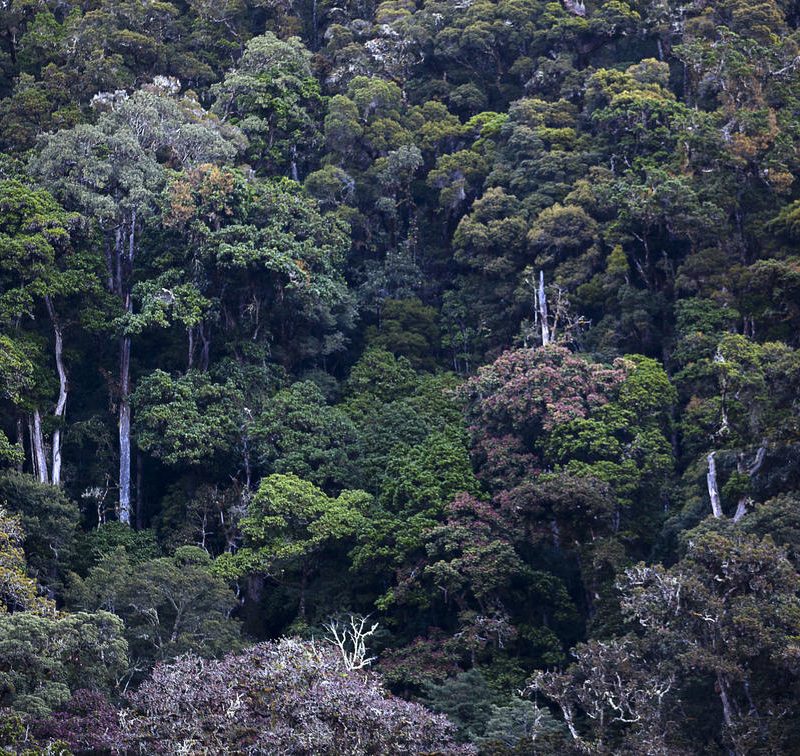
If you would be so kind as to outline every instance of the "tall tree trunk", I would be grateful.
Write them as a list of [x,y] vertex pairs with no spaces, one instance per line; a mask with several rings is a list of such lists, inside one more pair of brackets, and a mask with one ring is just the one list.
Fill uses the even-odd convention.
[[712,510],[713,516],[718,519],[723,517],[720,495],[718,490],[715,459],[715,452],[711,452],[707,458],[708,465],[707,480],[707,484]]
[[33,463],[37,477],[41,483],[48,483],[49,479],[43,434],[41,424],[41,416],[38,408],[33,411],[31,430],[31,440],[33,452]]
[[561,539],[560,529],[557,521],[554,517],[551,521],[550,528],[552,536],[553,546],[556,552],[560,551]]
[[727,682],[722,674],[718,672],[717,675],[717,686],[722,706],[724,724],[730,728],[733,724],[733,717],[728,690]]
[[[120,367],[119,442],[120,454],[119,477],[119,520],[124,523],[130,525],[131,519],[131,426],[130,381],[131,340],[129,335],[123,335],[120,344]],[[124,259],[125,252],[120,233],[117,238],[118,268],[117,284],[124,303],[125,313],[132,313],[132,298],[129,290],[134,258],[136,214],[135,210],[131,213],[127,259]]]
[[247,430],[245,430],[245,434],[243,436],[243,461],[245,473],[245,490],[250,491],[252,487],[252,471]]
[[729,737],[733,740],[733,748],[728,749],[728,753],[732,756],[744,756],[746,752],[740,748],[734,733],[734,724],[737,714],[735,711],[735,705],[730,698],[728,681],[724,674],[718,671],[716,677],[716,685],[722,706],[723,714],[723,723],[728,732]]
[[550,342],[550,334],[547,303],[544,282],[544,276],[543,271],[540,271],[538,293],[538,298],[539,312],[541,324],[541,329],[542,345],[547,346]]
[[210,362],[210,355],[211,339],[210,334],[207,334],[205,322],[201,322],[199,328],[199,334],[202,344],[200,362],[200,369],[204,372],[208,370]]
[[53,415],[57,420],[58,424],[53,434],[52,445],[52,485],[61,486],[61,478],[62,456],[61,452],[62,442],[62,434],[61,423],[65,414],[68,395],[68,380],[63,358],[63,340],[62,331],[57,319],[53,305],[50,297],[46,295],[45,300],[49,316],[53,327],[55,339],[55,357],[57,370],[59,378],[59,394]]
[[130,441],[131,413],[129,397],[130,391],[130,354],[131,348],[130,337],[124,336],[121,341],[119,427],[120,467],[119,468],[119,518],[121,522],[129,525],[131,512],[131,445]]

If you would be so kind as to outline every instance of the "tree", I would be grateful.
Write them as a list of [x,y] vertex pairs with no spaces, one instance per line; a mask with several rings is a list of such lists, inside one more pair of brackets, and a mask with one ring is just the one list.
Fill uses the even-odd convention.
[[298,37],[280,39],[270,31],[249,41],[236,68],[227,73],[223,81],[213,89],[217,99],[213,109],[225,120],[232,120],[250,140],[248,154],[257,170],[274,175],[288,169],[291,178],[298,180],[301,162],[307,162],[320,136],[317,125],[321,103],[319,84],[312,73],[310,52]]
[[434,370],[436,363],[435,355],[438,350],[439,338],[436,309],[425,305],[417,298],[407,300],[385,300],[382,306],[380,327],[367,330],[367,337],[370,344],[376,347],[390,351],[395,355],[407,357],[416,369]]
[[[452,431],[432,433],[420,443],[412,447],[397,447],[390,458],[386,476],[378,500],[378,507],[360,525],[358,533],[358,546],[351,552],[356,568],[368,567],[387,573],[402,574],[404,564],[417,559],[424,546],[426,533],[443,519],[447,504],[461,493],[476,495],[480,494],[480,486],[472,471],[463,437]],[[379,606],[384,609],[395,602],[398,594],[395,588],[390,588],[379,600]]]
[[[529,690],[544,694],[558,705],[577,752],[634,753],[643,748],[653,752],[664,752],[667,723],[664,700],[675,684],[674,676],[667,670],[649,666],[651,662],[642,652],[635,640],[625,638],[606,641],[591,641],[575,648],[572,653],[576,660],[565,672],[538,672],[533,676]],[[588,735],[579,731],[579,721],[584,715],[591,724],[591,731]],[[617,734],[620,729],[622,733],[621,739]]]
[[0,594],[0,614],[24,610],[40,614],[54,613],[54,605],[40,595],[39,587],[35,581],[29,577],[23,548],[24,534],[18,517],[10,516],[5,509],[0,508],[0,570],[2,590]]
[[[691,752],[694,744],[714,741],[738,754],[761,748],[783,751],[789,732],[773,718],[761,719],[760,713],[794,705],[783,699],[795,683],[792,642],[800,616],[796,597],[797,574],[785,554],[769,537],[762,539],[742,532],[735,526],[710,520],[686,535],[686,554],[673,568],[640,564],[627,569],[619,581],[623,612],[635,622],[639,633],[605,641],[592,641],[573,650],[577,661],[564,672],[539,672],[533,678],[532,687],[557,702],[577,748],[637,752],[643,745],[656,752]],[[677,708],[690,711],[696,706],[708,713],[708,694],[717,696],[716,719],[694,729],[672,725]]]
[[396,596],[408,592],[413,596],[420,583],[432,583],[424,600],[443,600],[446,604],[452,601],[461,612],[475,608],[482,616],[504,610],[512,582],[525,576],[527,570],[514,549],[508,531],[508,524],[493,506],[465,493],[457,496],[447,507],[447,520],[427,531],[425,547],[426,555],[424,568],[413,573],[396,592]]
[[465,384],[462,393],[467,402],[467,419],[472,428],[479,466],[485,468],[485,475],[493,475],[492,470],[501,462],[505,465],[508,446],[503,440],[509,436],[516,440],[515,452],[526,455],[528,467],[535,462],[534,453],[546,434],[562,423],[578,418],[584,418],[594,409],[607,403],[625,376],[624,365],[618,363],[613,367],[607,367],[572,354],[565,348],[552,345],[541,349],[523,349],[506,352],[493,363],[482,368]]
[[512,302],[519,275],[524,267],[526,248],[525,240],[528,229],[527,217],[518,199],[496,186],[486,191],[482,197],[474,202],[469,214],[461,219],[453,236],[454,260],[468,269],[460,296],[471,301],[476,318],[475,328],[486,335],[485,352],[508,344],[515,331],[515,319],[504,315],[502,324],[495,314],[499,312],[497,305],[500,301]]
[[396,399],[404,398],[413,392],[417,379],[410,362],[404,357],[395,357],[392,353],[380,348],[371,348],[364,352],[351,370],[346,385],[348,411],[356,417],[358,413],[369,411],[371,405],[378,403],[388,403]]
[[326,640],[334,647],[338,649],[346,668],[350,672],[368,667],[377,657],[368,657],[367,639],[375,634],[379,626],[377,622],[373,623],[367,630],[368,617],[358,616],[350,614],[347,623],[332,619],[324,626],[328,634]]
[[280,581],[284,571],[288,569],[299,573],[299,594],[298,615],[302,621],[306,615],[306,590],[310,579],[315,571],[314,563],[327,545],[351,539],[361,526],[371,497],[363,491],[353,490],[342,491],[337,498],[331,498],[313,484],[293,474],[273,474],[262,479],[257,492],[249,503],[247,516],[241,520],[240,527],[245,539],[243,547],[232,553],[223,554],[215,562],[215,572],[230,579],[247,575],[262,575]]
[[[32,454],[31,465],[42,483],[61,484],[62,455],[62,427],[67,406],[69,382],[64,357],[64,319],[58,312],[69,297],[89,293],[100,286],[94,261],[86,255],[77,254],[72,250],[71,238],[78,223],[78,215],[65,211],[48,192],[31,188],[16,180],[0,181],[0,241],[6,251],[0,270],[3,293],[0,299],[0,318],[5,324],[36,319],[39,314],[46,313],[53,335],[55,364],[58,380],[58,395],[53,411],[54,424],[51,447],[52,459],[48,465],[40,407],[41,395],[30,397],[29,402],[33,405],[28,421]],[[19,396],[20,383],[17,379],[15,388],[13,392]]]
[[722,739],[739,754],[756,747],[778,747],[784,735],[780,728],[759,727],[754,720],[760,711],[772,709],[789,687],[775,684],[776,679],[792,679],[796,673],[790,660],[793,637],[800,621],[800,606],[797,599],[798,576],[785,554],[769,537],[761,539],[725,527],[716,528],[709,523],[692,532],[687,541],[687,555],[672,569],[636,567],[628,571],[621,583],[624,611],[668,647],[677,650],[675,659],[682,670],[689,670],[710,680],[719,697]]
[[[132,284],[142,223],[154,214],[156,197],[166,181],[165,167],[158,159],[165,155],[177,165],[190,166],[216,159],[224,160],[234,154],[235,148],[223,138],[214,122],[191,100],[177,101],[156,87],[136,92],[133,96],[101,98],[97,105],[103,108],[108,99],[109,109],[100,115],[95,125],[84,124],[49,136],[31,162],[32,172],[48,184],[65,204],[90,216],[102,235],[107,269],[107,288],[118,300],[123,313],[129,316],[133,311]],[[130,522],[131,395],[131,337],[123,328],[120,336],[119,397],[119,517],[124,522]]]
[[[0,335],[0,378],[3,388],[0,397],[15,408],[23,402],[23,393],[30,388],[33,382],[34,365],[24,353],[20,345],[10,338],[4,335]],[[20,449],[20,443],[12,445],[4,431],[0,430],[0,463],[19,463],[24,457],[24,449]]]
[[72,691],[87,687],[110,692],[127,667],[127,644],[122,635],[122,621],[108,612],[43,615],[25,611],[0,615],[0,699],[4,707],[41,716],[63,704],[69,699]]
[[339,408],[329,406],[319,388],[311,381],[302,381],[277,393],[253,423],[254,450],[266,472],[292,473],[333,494],[351,486],[358,481],[358,466],[361,449],[358,431],[348,416]]
[[423,699],[430,708],[445,715],[456,725],[459,738],[463,740],[473,740],[483,735],[489,718],[494,697],[480,671],[472,669],[437,685],[433,684],[428,686]]
[[163,371],[157,370],[141,379],[130,400],[136,412],[135,432],[138,446],[169,464],[199,464],[210,461],[217,455],[230,453],[238,440],[240,395],[232,383],[221,384],[213,381],[208,374],[192,369],[183,376],[173,378]]
[[48,743],[50,748],[57,747],[56,743],[66,743],[72,751],[89,750],[110,750],[122,748],[122,741],[118,711],[109,701],[108,697],[102,693],[87,689],[79,689],[74,691],[70,699],[47,717],[35,720],[32,728],[37,739]]
[[86,610],[98,610],[112,613],[125,623],[123,633],[129,646],[130,666],[124,671],[130,678],[140,678],[155,662],[173,658],[189,651],[196,651],[211,656],[217,656],[239,644],[239,623],[230,616],[236,605],[235,597],[226,583],[211,572],[212,561],[207,552],[195,546],[180,546],[172,556],[135,562],[121,545],[93,566],[84,580],[75,575],[69,596],[71,605]]
[[74,553],[75,541],[79,519],[78,507],[63,491],[50,485],[40,483],[27,474],[9,471],[0,477],[0,500],[11,514],[18,516],[25,534],[24,546],[27,560],[34,576],[53,594],[62,587],[68,565]]
[[[459,402],[454,393],[459,383],[454,375],[444,374],[415,378],[409,374],[412,383],[403,388],[404,370],[400,361],[393,365],[390,361],[374,360],[369,369],[382,368],[381,385],[360,383],[367,378],[362,361],[378,356],[371,349],[352,370],[349,385],[355,389],[357,379],[364,391],[348,395],[342,406],[356,424],[361,442],[361,454],[359,462],[363,486],[373,492],[379,491],[396,448],[419,445],[431,433],[463,428],[463,419]],[[401,382],[392,387],[391,382],[396,379]],[[400,369],[392,376],[395,367]]]
[[[433,714],[420,705],[387,696],[374,673],[348,673],[340,656],[332,648],[288,638],[254,646],[240,654],[231,654],[218,661],[207,661],[188,655],[169,665],[158,665],[151,677],[132,696],[125,722],[125,739],[134,748],[157,741],[166,753],[177,753],[182,743],[199,743],[203,749],[220,753],[232,753],[243,749],[274,750],[295,754],[333,754],[345,752],[366,752],[422,754],[433,750],[448,755],[475,753],[469,746],[455,745],[450,725],[444,717]],[[227,713],[235,710],[235,719]]]
[[215,322],[221,322],[230,351],[240,364],[256,344],[289,369],[305,359],[323,362],[343,349],[354,314],[353,302],[342,273],[348,243],[348,224],[333,213],[322,213],[316,201],[305,195],[298,184],[289,180],[250,180],[243,171],[204,165],[178,176],[168,188],[166,225],[183,237],[180,249],[185,255],[174,260],[179,276],[184,280],[187,270],[197,272],[192,283],[203,298],[215,304],[188,333],[191,346],[198,336],[202,344],[201,368],[207,369]]

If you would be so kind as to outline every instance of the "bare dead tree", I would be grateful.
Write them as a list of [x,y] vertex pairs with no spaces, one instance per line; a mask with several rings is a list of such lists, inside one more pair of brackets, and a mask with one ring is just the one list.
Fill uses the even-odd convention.
[[539,313],[541,321],[541,331],[542,345],[547,346],[550,341],[550,336],[548,312],[547,301],[544,282],[544,274],[541,270],[539,275],[538,298]]
[[[748,466],[745,465],[745,456],[743,453],[739,454],[737,462],[737,471],[741,474],[745,474],[751,479],[758,473],[763,464],[766,452],[766,445],[764,441],[757,450],[752,463]],[[736,512],[733,517],[734,522],[738,522],[747,512],[748,508],[753,504],[753,499],[745,494],[738,499]]]
[[[724,518],[718,486],[715,456],[717,452],[713,451],[707,455],[708,468],[707,473],[707,485],[713,516],[718,519]],[[751,479],[757,475],[763,464],[767,450],[766,441],[762,441],[756,452],[753,460],[748,466],[745,462],[745,452],[740,452],[737,459],[737,472]],[[734,522],[739,522],[754,502],[750,496],[743,494],[738,500],[736,510],[732,518]]]
[[332,618],[324,627],[328,631],[325,640],[338,649],[348,670],[352,671],[362,669],[370,665],[377,657],[369,657],[366,645],[368,638],[374,635],[380,623],[375,622],[367,629],[368,616],[354,615],[350,614],[346,623]]
[[574,313],[566,290],[557,284],[545,285],[543,270],[539,272],[538,283],[535,276],[531,275],[524,279],[526,285],[533,291],[533,323],[531,329],[529,320],[527,327],[523,324],[523,337],[526,347],[530,339],[540,341],[543,346],[553,343],[570,344],[574,342],[578,333],[590,323],[588,319]]

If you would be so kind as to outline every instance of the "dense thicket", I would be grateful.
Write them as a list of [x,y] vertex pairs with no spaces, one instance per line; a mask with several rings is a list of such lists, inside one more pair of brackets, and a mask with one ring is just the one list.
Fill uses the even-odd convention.
[[[381,2],[234,0],[9,0],[0,7],[0,721],[0,749],[91,752],[252,753],[625,753],[792,753],[800,740],[800,191],[800,5],[794,0],[385,0]],[[341,658],[327,650],[333,619],[362,614],[379,624]],[[377,657],[370,669],[347,663],[349,652]]]

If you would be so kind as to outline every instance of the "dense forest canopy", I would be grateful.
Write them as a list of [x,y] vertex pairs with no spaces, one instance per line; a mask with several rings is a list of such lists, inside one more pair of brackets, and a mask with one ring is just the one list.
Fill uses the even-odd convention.
[[793,0],[178,0],[4,0],[0,5],[0,749],[1,753],[562,754],[789,754],[800,744],[800,258],[800,3]]

